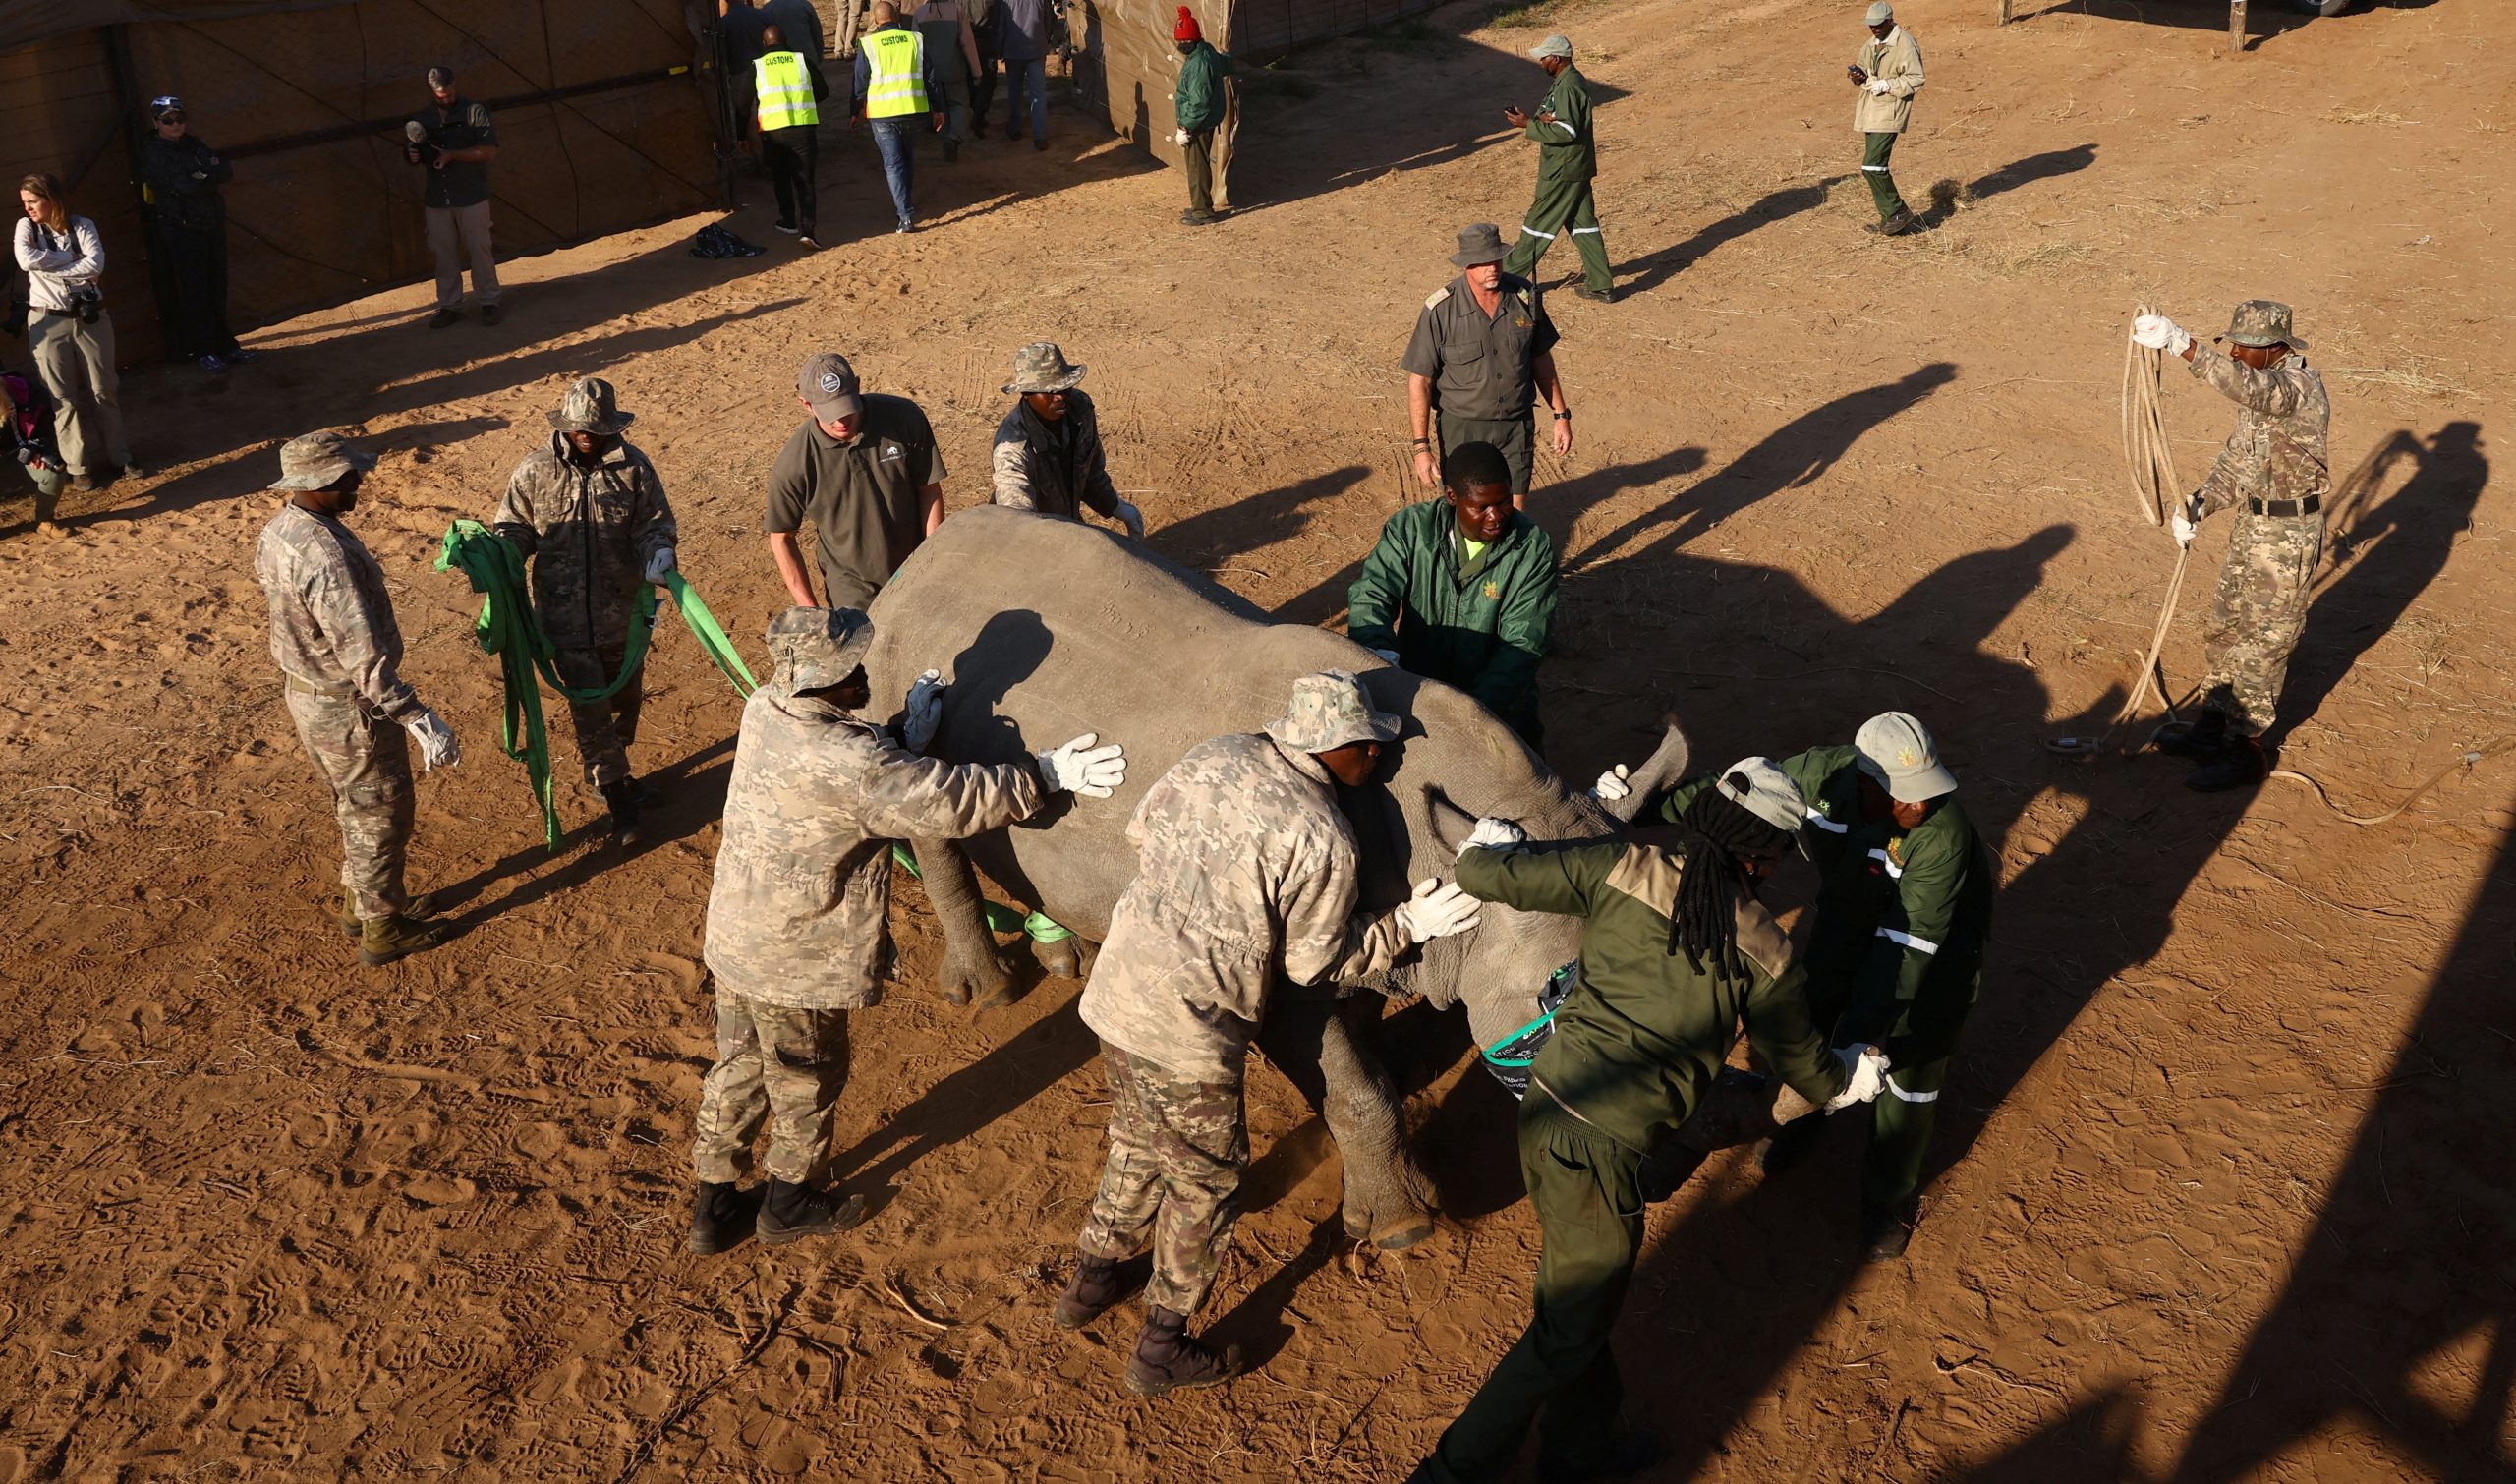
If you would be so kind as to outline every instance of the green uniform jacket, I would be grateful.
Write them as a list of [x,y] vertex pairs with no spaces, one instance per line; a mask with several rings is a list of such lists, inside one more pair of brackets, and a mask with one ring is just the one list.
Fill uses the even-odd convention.
[[1596,142],[1592,130],[1592,110],[1586,83],[1576,68],[1568,65],[1557,77],[1539,113],[1531,117],[1523,136],[1541,144],[1539,182],[1543,184],[1590,179],[1596,175]]
[[1226,110],[1224,80],[1230,70],[1230,58],[1200,39],[1183,55],[1173,93],[1174,111],[1178,128],[1195,134],[1218,128],[1224,121]]
[[1549,535],[1517,511],[1475,560],[1467,559],[1453,507],[1443,498],[1404,507],[1390,518],[1348,595],[1348,635],[1365,646],[1397,652],[1401,667],[1465,691],[1525,736],[1532,733],[1536,717],[1536,671],[1546,654],[1558,598],[1558,559]]
[[1531,1065],[1533,1077],[1556,1101],[1616,1142],[1642,1152],[1687,1117],[1720,1069],[1743,1020],[1754,1049],[1796,1091],[1821,1105],[1842,1092],[1846,1076],[1814,1026],[1788,940],[1764,908],[1749,902],[1738,914],[1737,941],[1747,978],[1696,972],[1674,946],[1670,914],[1685,865],[1680,856],[1641,844],[1608,843],[1552,849],[1469,849],[1458,863],[1457,881],[1470,895],[1520,909],[1585,917],[1576,987],[1556,1013],[1554,1032]]
[[[1810,803],[1801,835],[1821,879],[1813,931],[1805,956],[1810,1000],[1821,1022],[1834,1019],[1834,1044],[1880,1043],[1899,1065],[1919,1064],[1946,1056],[1976,998],[1997,881],[1996,865],[1956,798],[1944,797],[1916,828],[1902,831],[1891,819],[1864,819],[1856,749],[1839,746],[1814,749],[1778,762]],[[1672,792],[1658,812],[1673,823],[1709,779],[1694,780]]]

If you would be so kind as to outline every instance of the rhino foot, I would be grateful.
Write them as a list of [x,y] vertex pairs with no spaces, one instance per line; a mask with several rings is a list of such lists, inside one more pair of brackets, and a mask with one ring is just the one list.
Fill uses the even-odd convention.
[[1087,962],[1080,939],[1070,937],[1053,942],[1032,941],[1030,945],[1033,958],[1045,973],[1054,977],[1080,979],[1084,977]]
[[970,954],[954,953],[948,957],[941,976],[941,985],[946,999],[955,1005],[975,1004],[985,1009],[1012,1003],[1015,998],[1013,976],[1000,954],[991,945],[981,952]]

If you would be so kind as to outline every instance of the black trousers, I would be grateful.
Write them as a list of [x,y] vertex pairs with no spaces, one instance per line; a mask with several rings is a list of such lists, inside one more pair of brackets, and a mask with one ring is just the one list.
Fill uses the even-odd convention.
[[979,131],[983,133],[996,92],[1000,74],[999,57],[982,49],[979,71],[971,81],[971,106]]
[[162,228],[176,295],[173,317],[179,355],[188,360],[209,355],[227,356],[239,347],[228,322],[228,243],[223,220],[204,224],[167,224]]
[[763,157],[772,179],[780,220],[795,224],[803,236],[815,236],[817,203],[817,126],[807,125],[765,131],[762,136]]

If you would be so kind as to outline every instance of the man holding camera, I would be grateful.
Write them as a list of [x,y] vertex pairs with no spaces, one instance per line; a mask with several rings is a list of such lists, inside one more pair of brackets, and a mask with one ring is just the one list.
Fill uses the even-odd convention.
[[490,195],[486,167],[497,155],[497,142],[487,107],[457,95],[451,67],[431,66],[426,76],[434,105],[405,123],[405,159],[428,170],[424,196],[428,240],[435,265],[438,308],[428,323],[431,329],[452,325],[462,319],[464,263],[468,261],[483,325],[494,325],[500,320],[500,294],[491,244]]

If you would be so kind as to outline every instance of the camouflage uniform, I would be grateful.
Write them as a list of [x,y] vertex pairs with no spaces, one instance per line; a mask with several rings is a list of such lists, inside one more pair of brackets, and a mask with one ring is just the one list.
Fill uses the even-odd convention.
[[342,881],[363,919],[384,919],[409,907],[403,873],[414,817],[413,783],[405,726],[427,712],[414,690],[397,672],[404,646],[379,566],[359,539],[335,518],[287,502],[262,529],[255,571],[269,602],[271,653],[286,678],[286,703],[301,740],[332,796],[343,841]]
[[1142,1250],[1150,1233],[1156,1254],[1148,1303],[1183,1316],[1193,1314],[1211,1284],[1236,1213],[1233,1201],[1247,1154],[1241,1088],[1247,1048],[1278,976],[1299,986],[1348,982],[1389,968],[1410,943],[1394,914],[1357,915],[1359,856],[1350,826],[1338,808],[1331,773],[1313,755],[1365,735],[1394,736],[1396,718],[1367,711],[1351,676],[1340,676],[1344,692],[1303,680],[1290,714],[1262,733],[1222,736],[1196,747],[1150,788],[1126,831],[1140,852],[1139,873],[1120,897],[1079,1009],[1101,1040],[1113,1103],[1110,1155],[1078,1248],[1088,1257],[1121,1259]]
[[893,838],[967,836],[1026,819],[1041,806],[1044,784],[1030,765],[956,766],[905,752],[885,729],[850,714],[825,696],[797,694],[838,684],[862,662],[872,624],[856,611],[797,608],[772,623],[769,646],[780,668],[745,705],[728,790],[702,952],[717,988],[718,1061],[706,1078],[695,1129],[694,1167],[701,1180],[720,1184],[740,1177],[765,1110],[774,1114],[767,1170],[777,1179],[799,1184],[822,1154],[844,1064],[843,1011],[877,1004],[893,956],[886,921]]
[[[2202,705],[2226,716],[2232,732],[2259,737],[2272,726],[2288,661],[2303,628],[2310,588],[2320,558],[2325,527],[2319,500],[2328,492],[2328,398],[2318,373],[2298,354],[2304,344],[2289,335],[2287,307],[2253,301],[2240,306],[2230,335],[2258,339],[2274,325],[2292,352],[2266,371],[2255,371],[2207,344],[2194,344],[2191,372],[2242,408],[2238,424],[2194,499],[2202,516],[2231,506],[2242,507],[2226,552],[2212,607],[2204,625],[2206,669]],[[2297,502],[2297,513],[2275,515],[2260,507],[2275,502]]]
[[[516,469],[490,524],[532,561],[533,600],[553,649],[553,664],[563,684],[576,689],[598,689],[618,674],[646,563],[655,553],[677,545],[677,526],[660,481],[644,452],[617,440],[591,464],[578,461],[561,430]],[[634,743],[644,679],[638,676],[600,703],[570,703],[575,734],[589,782],[599,787],[632,776],[625,749]]]

